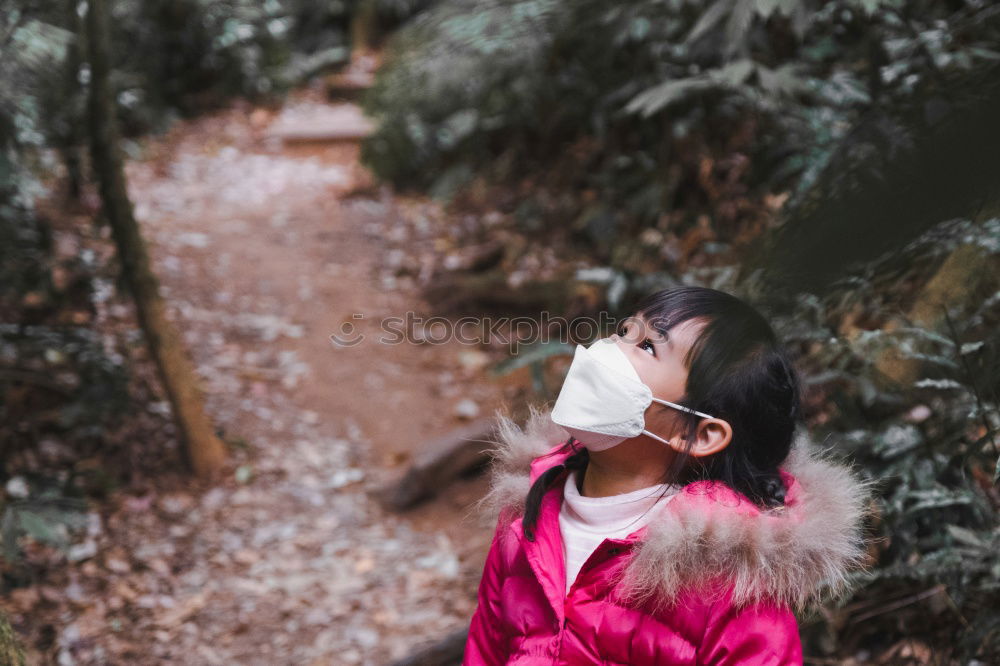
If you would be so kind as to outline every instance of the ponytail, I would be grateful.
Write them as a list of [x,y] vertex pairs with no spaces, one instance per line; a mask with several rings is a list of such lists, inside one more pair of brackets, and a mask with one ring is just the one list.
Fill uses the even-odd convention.
[[562,464],[556,465],[545,471],[534,483],[530,489],[525,502],[525,509],[522,524],[524,534],[526,539],[533,542],[535,538],[534,531],[540,510],[542,498],[555,480],[566,470],[585,470],[589,461],[589,451],[584,447],[577,448],[578,441],[571,436],[566,442],[574,448],[574,453],[567,458]]
[[783,506],[787,489],[779,474],[775,472],[762,474],[753,477],[753,483],[743,491],[753,502],[769,507]]

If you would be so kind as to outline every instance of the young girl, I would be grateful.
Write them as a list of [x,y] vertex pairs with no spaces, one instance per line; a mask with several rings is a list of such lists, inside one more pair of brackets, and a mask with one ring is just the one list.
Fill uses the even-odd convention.
[[823,595],[845,591],[848,571],[863,564],[866,550],[861,531],[873,483],[859,480],[849,468],[820,456],[795,429],[801,420],[799,379],[767,320],[739,298],[710,288],[683,287],[648,295],[613,336],[577,350],[551,415],[533,407],[525,432],[501,415],[489,494],[481,501],[499,514],[478,592],[478,602],[466,644],[464,664],[552,664],[783,665],[803,663],[796,615]]

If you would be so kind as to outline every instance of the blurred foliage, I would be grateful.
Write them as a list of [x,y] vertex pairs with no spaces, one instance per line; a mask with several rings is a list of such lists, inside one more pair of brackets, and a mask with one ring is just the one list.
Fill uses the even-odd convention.
[[[0,446],[0,479],[6,480],[7,503],[0,502],[0,538],[3,544],[3,558],[8,564],[20,561],[19,539],[23,536],[66,550],[71,544],[70,536],[84,526],[85,501],[78,497],[82,491],[95,496],[106,491],[109,481],[100,470],[88,470],[85,464],[69,472],[64,469],[70,460],[87,458],[108,448],[106,442],[108,430],[118,425],[131,406],[127,392],[128,373],[119,355],[106,351],[100,335],[84,326],[51,326],[4,323],[0,325],[0,423],[4,424]],[[39,492],[31,492],[24,475],[28,476]]]
[[[89,249],[72,258],[54,256],[54,231],[36,203],[53,184],[78,199],[86,180],[86,98],[89,75],[82,22],[87,2],[0,0],[0,424],[0,479],[8,485],[0,523],[6,560],[16,557],[21,536],[65,548],[70,531],[80,528],[77,493],[102,494],[116,482],[97,465],[71,465],[112,446],[106,439],[132,406],[127,391],[129,372],[116,346],[135,342],[107,340],[91,328],[96,307],[109,296],[110,285]],[[212,109],[235,95],[266,102],[325,67],[346,63],[350,54],[349,25],[356,1],[340,0],[319,3],[306,0],[120,0],[109,3],[113,21],[113,81],[120,120],[126,134],[163,130],[174,118]],[[401,1],[380,3],[376,12],[401,20],[427,3]],[[44,491],[21,494],[26,477]]]
[[[314,3],[303,0],[253,2],[249,0],[150,0],[148,2],[111,2],[114,21],[115,85],[120,116],[127,131],[138,132],[161,128],[174,116],[207,109],[234,95],[258,96],[282,91],[298,80],[291,75],[309,73],[302,60],[331,50],[343,62],[348,55],[347,27],[353,2]],[[51,291],[45,258],[50,249],[49,234],[33,210],[34,200],[43,190],[36,174],[55,170],[58,150],[76,191],[82,177],[79,152],[85,145],[84,96],[89,73],[82,51],[81,19],[87,3],[47,1],[29,3],[0,0],[0,278],[0,308],[5,320],[14,320],[17,296],[37,290]]]
[[69,552],[74,534],[87,526],[86,502],[78,498],[65,498],[56,490],[34,498],[8,501],[4,507],[0,516],[0,538],[3,544],[2,555],[8,563],[18,561],[21,556],[20,538],[26,535],[37,542],[52,546]]
[[381,121],[379,132],[366,143],[365,158],[380,176],[396,183],[448,194],[478,175],[503,183],[530,177],[537,200],[544,202],[543,186],[579,194],[568,199],[556,197],[549,219],[571,214],[575,229],[604,253],[606,241],[633,235],[647,225],[676,230],[707,212],[720,239],[728,242],[763,225],[757,200],[769,192],[801,193],[811,185],[853,123],[867,111],[913,94],[928,79],[997,59],[996,7],[984,2],[938,3],[924,0],[812,2],[808,0],[715,1],[711,2],[632,0],[611,4],[587,0],[569,5],[541,0],[448,0],[419,16],[397,35],[366,105]]
[[39,98],[43,89],[43,78],[64,56],[71,37],[67,32],[22,15],[8,6],[0,6],[0,95],[0,314],[5,320],[12,315],[9,304],[20,295],[45,284],[48,279],[43,260],[50,243],[46,229],[38,223],[33,213],[33,200],[42,190],[30,167],[37,159],[35,151],[46,143],[40,128]]
[[[912,96],[869,110],[840,143],[810,188],[788,206],[781,225],[745,251],[740,275],[749,276],[758,271],[774,290],[793,289],[817,290],[853,262],[863,262],[900,247],[943,220],[967,217],[984,218],[1000,209],[1000,156],[994,148],[1000,144],[1000,125],[996,121],[996,109],[1000,104],[1000,63],[986,61],[972,69],[944,72],[927,79]],[[1000,11],[992,16],[993,30],[1000,39]]]
[[102,424],[120,416],[126,403],[126,373],[122,365],[124,360],[115,352],[106,350],[100,335],[84,327],[0,324],[0,381],[9,384],[14,382],[37,390],[31,391],[9,388],[0,407],[0,414],[9,434],[4,440],[3,461],[7,462],[12,451],[20,444],[28,444],[49,430],[71,431],[77,439],[100,436]]
[[[899,252],[894,252],[841,279],[824,297],[800,293],[796,306],[775,321],[781,335],[800,355],[813,417],[822,415],[817,438],[858,463],[866,476],[880,480],[881,543],[874,572],[856,576],[863,586],[853,601],[848,625],[839,631],[854,644],[866,641],[884,645],[907,636],[917,637],[934,648],[936,658],[997,664],[1000,657],[1000,570],[996,556],[1000,542],[1000,489],[996,482],[1000,442],[1000,284],[992,280],[992,294],[985,299],[951,303],[945,307],[947,323],[943,331],[914,324],[892,327],[889,322],[914,301],[913,283],[920,284],[962,244],[977,243],[1000,266],[1000,218],[978,223],[960,219],[938,225]],[[909,385],[885,381],[876,362],[889,350],[918,361],[922,372]]]
[[[151,0],[144,2],[110,2],[113,30],[115,87],[121,120],[128,134],[158,129],[176,113],[188,115],[213,107],[236,95],[260,98],[283,92],[312,72],[307,65],[311,58],[330,53],[330,63],[345,62],[349,56],[348,29],[353,0],[318,3],[302,0]],[[80,56],[82,45],[78,40],[63,69],[50,67],[50,76],[62,77],[54,88],[53,110],[64,109],[67,101],[72,102],[59,120],[64,123],[79,123],[83,109],[81,97],[89,77],[88,67]],[[86,5],[48,1],[30,9],[34,20],[78,36]],[[17,6],[26,4],[5,0],[5,4]],[[62,127],[63,136],[70,132]]]
[[374,0],[375,10],[382,24],[387,27],[397,26],[435,4],[436,0]]
[[544,371],[547,359],[554,356],[572,356],[575,350],[575,346],[559,342],[535,343],[527,346],[510,358],[503,361],[491,368],[490,373],[497,377],[505,376],[523,367],[530,367],[533,390],[538,394],[548,396],[551,392],[545,381],[545,375]]

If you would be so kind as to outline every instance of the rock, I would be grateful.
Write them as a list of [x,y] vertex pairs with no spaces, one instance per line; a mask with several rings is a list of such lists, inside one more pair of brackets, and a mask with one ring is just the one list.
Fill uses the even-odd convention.
[[98,550],[96,542],[92,539],[88,539],[82,543],[71,546],[68,551],[67,558],[72,562],[77,562],[92,558],[97,554]]
[[490,364],[490,356],[483,352],[478,350],[463,350],[458,355],[459,361],[463,369],[472,372],[478,372]]
[[12,498],[19,499],[27,498],[30,492],[27,482],[24,477],[18,476],[13,476],[7,482],[5,488],[7,495]]
[[465,420],[470,420],[478,416],[480,410],[478,404],[472,400],[467,398],[459,401],[454,407],[453,412],[458,418]]
[[226,501],[227,492],[223,488],[215,487],[206,493],[202,498],[202,506],[209,510],[219,509]]
[[335,472],[330,478],[327,487],[333,489],[337,489],[358,481],[364,478],[364,471],[357,468],[347,468]]
[[932,414],[932,410],[926,405],[921,404],[913,407],[904,417],[907,422],[919,424],[928,419]]
[[187,513],[190,509],[194,507],[194,501],[189,495],[178,493],[165,496],[159,500],[159,508],[168,515],[173,516],[178,516]]

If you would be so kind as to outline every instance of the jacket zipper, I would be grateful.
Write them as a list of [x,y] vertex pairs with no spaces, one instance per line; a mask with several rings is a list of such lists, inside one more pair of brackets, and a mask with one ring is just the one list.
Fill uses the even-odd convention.
[[[564,600],[564,617],[559,634],[559,655],[562,655],[562,648],[565,637],[565,632],[568,626],[568,616],[565,611],[568,605],[568,601],[577,585],[575,580]],[[594,556],[598,554],[601,548],[597,548],[587,559],[582,566],[578,576],[582,574],[591,567]],[[611,556],[617,555],[623,550],[617,546],[613,546],[605,551]]]

